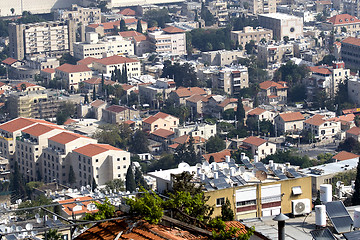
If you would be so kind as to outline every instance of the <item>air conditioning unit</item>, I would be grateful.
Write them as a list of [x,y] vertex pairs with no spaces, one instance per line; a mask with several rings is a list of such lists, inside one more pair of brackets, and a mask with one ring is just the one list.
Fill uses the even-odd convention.
[[292,213],[294,216],[299,215],[301,215],[306,214],[311,212],[311,206],[310,199],[300,199],[296,200],[292,200]]

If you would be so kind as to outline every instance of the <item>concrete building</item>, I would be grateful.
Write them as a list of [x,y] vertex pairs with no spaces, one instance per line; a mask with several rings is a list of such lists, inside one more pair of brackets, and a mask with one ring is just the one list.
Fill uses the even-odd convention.
[[211,137],[216,135],[217,131],[216,126],[216,124],[212,124],[200,123],[202,124],[187,125],[183,126],[179,126],[174,130],[175,132],[175,137],[180,137],[186,135],[192,136],[193,138],[196,137],[200,137],[206,140],[207,140]]
[[146,103],[150,105],[151,107],[155,107],[159,108],[160,102],[164,102],[168,99],[169,95],[172,91],[176,90],[176,86],[174,81],[171,79],[163,78],[159,78],[161,79],[157,79],[155,84],[148,84],[138,85],[139,93],[139,94],[144,101],[144,102],[141,103]]
[[151,6],[153,9],[154,4],[172,4],[177,3],[184,2],[184,0],[144,0],[109,0],[108,3],[108,7],[119,7],[138,6],[142,6],[143,8],[149,6]]
[[360,30],[360,21],[357,17],[347,14],[340,14],[332,17],[328,19],[324,22],[322,24],[322,28],[323,26],[324,30],[333,31],[336,33],[340,33],[345,31],[347,33],[351,34],[355,34],[359,32]]
[[265,104],[277,105],[280,104],[286,104],[287,100],[287,92],[288,88],[286,84],[286,82],[280,82],[266,81],[259,84],[260,90],[258,94],[258,96],[260,103]]
[[8,99],[9,103],[9,107],[8,109],[10,118],[24,117],[29,118],[48,119],[56,117],[57,112],[59,107],[64,100],[59,97],[58,93],[54,92],[46,91],[33,91],[29,92],[19,92],[11,93]]
[[274,123],[274,118],[276,113],[272,111],[269,111],[265,109],[258,107],[247,112],[247,119],[250,118],[255,118],[253,119],[257,122],[262,121],[269,121],[273,123]]
[[109,36],[105,37],[101,40],[98,39],[98,34],[93,32],[86,32],[86,41],[84,42],[74,43],[73,48],[74,53],[74,57],[78,59],[83,59],[89,57],[97,58],[99,59],[115,55],[134,55],[134,45],[132,41],[125,39],[121,36]]
[[274,120],[275,120],[275,123],[277,131],[281,133],[290,132],[294,132],[299,131],[303,129],[303,123],[305,119],[303,115],[299,112],[290,112],[286,113],[282,113],[276,116]]
[[128,78],[135,77],[139,77],[141,74],[141,68],[140,61],[136,59],[128,58],[116,55],[113,56],[104,58],[97,60],[95,60],[93,64],[93,68],[99,72],[110,77],[112,72],[116,69],[120,69],[122,71],[124,65],[125,63]]
[[352,78],[351,77],[348,81],[348,93],[349,97],[353,103],[354,102],[358,107],[360,104],[360,79],[357,75],[356,77]]
[[258,52],[258,56],[259,60],[266,62],[266,64],[276,64],[286,62],[290,60],[294,55],[294,48],[293,44],[287,43],[281,43],[271,44],[273,43],[267,44],[268,43],[264,44],[259,44],[257,48]]
[[246,2],[248,3],[249,9],[248,8],[249,13],[253,14],[254,15],[262,14],[275,13],[277,12],[277,1],[275,0],[242,0],[239,2],[243,4]]
[[231,31],[231,40],[240,45],[244,47],[245,47],[246,43],[248,43],[252,40],[254,41],[256,45],[261,41],[264,39],[267,42],[271,41],[273,37],[273,31],[269,29],[265,29],[260,27],[254,28],[250,26],[248,26],[243,28],[243,30],[239,31]]
[[87,8],[87,7],[78,6],[77,4],[72,4],[70,9],[69,10],[65,9],[59,9],[55,11],[54,12],[54,20],[64,21],[71,20],[75,22],[76,24],[80,24],[84,26],[84,27],[90,24],[100,24],[101,22],[101,10],[100,8],[92,7]]
[[360,139],[360,128],[355,126],[346,131],[346,138],[351,138],[349,137],[356,139],[354,140],[359,141]]
[[234,50],[230,51],[226,50],[217,50],[219,51],[202,52],[202,62],[208,64],[208,65],[217,66],[231,65],[232,63],[237,62],[238,59],[244,56],[245,51],[239,50]]
[[92,70],[85,65],[82,64],[78,65],[73,65],[65,63],[55,69],[55,77],[57,77],[62,80],[66,82],[67,88],[67,89],[71,91],[75,91],[79,89],[79,83],[92,78]]
[[355,16],[358,18],[360,17],[360,1],[356,0],[342,0],[340,5],[341,5],[343,11],[342,12],[350,15]]
[[72,45],[76,40],[76,33],[72,21],[68,21],[67,23],[58,21],[59,22],[46,22],[23,24],[10,23],[8,28],[9,30],[9,46],[10,56],[20,60],[26,57],[39,56],[45,57],[46,56],[59,56],[67,52],[72,52]]
[[360,69],[360,38],[348,37],[341,42],[341,58],[345,63],[347,68],[358,70]]
[[219,71],[219,77],[213,81],[212,87],[217,88],[222,90],[226,93],[230,95],[236,95],[240,93],[241,89],[249,87],[249,81],[248,68],[244,66],[238,65],[238,66],[231,68],[223,68],[223,69]]
[[205,89],[198,87],[191,87],[187,88],[183,87],[179,87],[178,89],[174,90],[169,94],[169,98],[171,98],[177,105],[182,104],[186,104],[186,99],[194,95],[198,95],[205,96],[209,94]]
[[260,26],[264,28],[273,30],[273,35],[276,40],[282,41],[285,36],[289,37],[290,40],[293,40],[303,36],[303,19],[298,17],[286,14],[278,13],[271,13],[267,14],[259,14],[259,20]]
[[209,2],[209,4],[207,7],[208,9],[212,14],[215,18],[219,26],[224,26],[228,22],[229,16],[227,5],[227,1],[217,0],[215,1]]
[[[86,32],[95,32],[99,34],[102,37],[109,34],[112,35],[117,35],[119,30],[120,30],[120,21],[118,16],[115,21],[108,20],[100,24],[91,24],[86,26],[85,29]],[[124,18],[125,25],[128,30],[136,30],[137,26],[138,19],[134,18]],[[143,31],[147,31],[147,22],[140,20],[141,22],[142,27]]]
[[326,119],[326,117],[321,115],[315,115],[310,118],[304,121],[303,125],[303,129],[307,131],[311,132],[318,141],[324,141],[333,142],[335,136],[339,136],[341,132],[341,123],[338,121],[334,121]]
[[[264,177],[265,180],[260,180],[254,176],[253,169],[246,169],[242,174],[236,170],[240,167],[227,155],[224,162],[214,162],[210,164],[206,161],[199,165],[195,166],[190,166],[185,163],[180,163],[178,168],[147,173],[156,179],[156,188],[158,192],[163,192],[172,188],[172,175],[184,172],[196,173],[193,182],[200,183],[204,183],[204,192],[205,196],[209,197],[208,204],[214,207],[213,217],[221,215],[221,206],[225,203],[225,199],[229,199],[231,207],[235,215],[236,220],[278,215],[281,212],[285,214],[297,214],[293,206],[298,201],[304,202],[305,207],[304,212],[311,212],[311,178],[300,174],[297,178],[290,174],[290,170],[297,171],[292,167],[274,163],[263,167],[268,173]],[[281,181],[270,169],[275,169],[280,170],[284,177]],[[244,159],[251,160],[245,156],[241,156]]]
[[150,43],[149,39],[145,35],[135,31],[126,31],[124,32],[120,32],[119,35],[120,35],[124,38],[130,40],[134,41],[133,42],[134,47],[135,55],[140,56],[151,51],[150,47]]
[[272,143],[264,139],[258,137],[252,136],[250,136],[242,141],[242,146],[246,148],[249,148],[252,154],[260,159],[264,159],[267,155],[271,155],[275,153],[276,151],[276,144],[274,143]]
[[146,131],[150,133],[151,133],[158,129],[163,129],[171,131],[175,130],[179,124],[179,118],[173,116],[162,112],[160,112],[156,114],[148,117],[142,121],[142,130]]
[[187,53],[186,48],[186,36],[185,31],[179,28],[175,27],[167,27],[165,28],[160,30],[156,30],[152,32],[148,32],[148,38],[150,43],[150,47],[151,51],[158,53],[163,53],[175,55],[184,55]]
[[102,120],[108,123],[113,124],[117,124],[130,120],[137,118],[140,118],[140,114],[139,111],[134,109],[123,106],[116,105],[112,105],[102,110]]

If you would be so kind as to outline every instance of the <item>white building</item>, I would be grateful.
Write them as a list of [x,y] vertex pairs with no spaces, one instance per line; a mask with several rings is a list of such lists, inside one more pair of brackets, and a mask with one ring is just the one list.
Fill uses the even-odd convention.
[[116,55],[113,56],[104,58],[94,61],[93,66],[94,69],[105,75],[106,75],[110,76],[112,72],[116,69],[120,69],[122,72],[123,68],[123,65],[126,64],[127,74],[129,78],[134,77],[139,77],[141,74],[141,66],[140,61],[136,59],[128,58]]
[[203,138],[207,140],[208,139],[213,136],[215,136],[217,132],[216,125],[217,124],[210,124],[203,123],[199,124],[190,125],[182,126],[178,126],[178,127],[174,129],[175,135],[175,137],[179,137],[185,135],[189,135],[193,137],[197,136]]
[[352,78],[351,77],[348,81],[348,93],[349,97],[353,103],[354,102],[358,107],[360,104],[360,79],[357,75],[356,77]]
[[105,37],[101,40],[98,39],[98,34],[94,32],[86,32],[86,42],[74,43],[73,45],[74,57],[78,59],[83,59],[89,57],[98,58],[102,58],[115,55],[134,55],[134,45],[131,40],[125,39],[121,36],[109,36]]
[[325,116],[319,115],[314,115],[314,116],[304,121],[303,125],[303,129],[312,133],[315,137],[317,139],[321,141],[326,140],[330,141],[334,137],[341,133],[341,122],[339,121],[333,121],[327,120]]
[[278,40],[282,40],[285,36],[289,37],[290,40],[299,38],[299,37],[303,36],[303,19],[295,16],[281,13],[270,13],[268,14],[259,14],[259,22],[261,27],[274,30],[273,31],[273,36]]

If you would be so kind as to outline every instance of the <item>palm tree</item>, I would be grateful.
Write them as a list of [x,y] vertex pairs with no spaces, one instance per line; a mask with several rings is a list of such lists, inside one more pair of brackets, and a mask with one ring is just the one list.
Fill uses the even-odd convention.
[[62,234],[57,231],[59,230],[55,229],[50,229],[47,233],[46,231],[45,238],[45,239],[50,240],[61,240],[62,238]]
[[13,16],[14,14],[15,10],[16,9],[12,8],[10,10],[12,14]]
[[24,83],[20,85],[21,90],[24,91],[26,90],[26,84]]
[[162,100],[162,93],[158,92],[160,93],[156,93],[156,96],[157,106],[160,110],[160,103]]

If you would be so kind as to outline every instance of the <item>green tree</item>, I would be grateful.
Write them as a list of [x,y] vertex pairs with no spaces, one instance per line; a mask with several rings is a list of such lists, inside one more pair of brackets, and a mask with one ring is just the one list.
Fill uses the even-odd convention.
[[127,171],[125,185],[126,183],[126,191],[132,192],[136,191],[136,183],[134,178],[134,174],[131,166],[129,166]]
[[45,239],[50,240],[62,240],[62,234],[57,231],[59,230],[55,229],[49,229],[45,234],[45,236],[44,234]]
[[188,192],[192,195],[195,195],[202,192],[202,186],[197,184],[193,184],[195,183],[192,181],[194,177],[194,174],[185,171],[183,172],[178,174],[174,174],[172,175],[173,183],[172,192],[176,193],[177,192]]
[[221,216],[223,221],[233,221],[234,219],[234,213],[231,207],[231,206],[230,202],[228,198],[227,197],[225,202],[221,207]]
[[110,190],[118,192],[120,191],[124,191],[125,189],[125,184],[123,180],[121,179],[116,179],[109,181],[105,183],[105,191],[106,189],[109,193]]
[[148,22],[149,27],[158,26],[162,28],[165,28],[167,23],[171,22],[171,19],[168,10],[165,8],[161,8],[163,9],[153,9],[148,11],[144,14],[143,19]]
[[13,8],[10,9],[12,15],[14,15],[15,11],[15,9]]
[[25,181],[22,174],[20,172],[19,167],[17,162],[15,161],[13,170],[10,177],[10,182],[11,198],[11,202],[14,202],[19,199],[24,199],[26,195],[26,190]]
[[96,87],[94,83],[94,85],[92,95],[92,99],[94,102],[97,98],[96,93]]
[[358,163],[356,176],[355,183],[355,187],[352,199],[352,203],[355,207],[355,205],[359,205],[360,203],[360,163]]
[[245,112],[244,107],[242,101],[241,97],[240,99],[239,97],[237,103],[236,118],[240,126],[243,126],[244,124]]
[[255,41],[254,40],[250,40],[249,42],[245,44],[245,49],[247,52],[247,54],[253,54],[256,46],[255,43]]
[[283,39],[286,45],[290,40],[290,38],[288,36],[284,36]]
[[144,187],[145,189],[149,189],[149,187],[143,176],[142,172],[141,171],[137,166],[135,169],[135,180],[137,187]]
[[89,102],[89,98],[88,94],[85,94],[84,97],[84,104],[88,104]]
[[124,19],[121,19],[120,22],[120,32],[127,31],[126,23],[125,23]]
[[204,2],[202,4],[201,11],[200,15],[203,20],[205,21],[205,25],[207,26],[211,26],[211,25],[215,24],[215,19],[211,12],[205,7]]
[[297,153],[291,150],[284,151],[278,150],[276,153],[266,156],[266,158],[262,161],[267,164],[270,161],[268,160],[272,160],[276,163],[281,163],[290,162],[291,165],[300,166],[301,168],[305,168],[313,166],[308,156],[300,156],[296,154]]
[[97,212],[93,213],[86,213],[84,220],[95,221],[100,220],[109,219],[113,217],[115,212],[115,206],[112,205],[107,197],[106,197],[103,203],[96,202],[98,201],[93,202],[98,210]]
[[69,102],[65,102],[61,104],[56,115],[56,120],[58,125],[60,125],[64,124],[65,121],[73,115],[75,114],[75,106],[73,103]]
[[133,153],[141,154],[142,153],[148,153],[149,151],[149,144],[148,137],[145,132],[141,130],[137,130],[133,135],[131,140],[130,143],[129,151]]
[[189,87],[193,87],[198,86],[198,82],[196,74],[194,69],[191,65],[187,63],[180,65],[180,63],[176,63],[172,64],[171,63],[170,61],[165,61],[163,71],[161,77],[164,77],[173,78],[177,86]]
[[218,152],[226,148],[224,139],[223,141],[219,136],[211,136],[206,143],[206,151],[209,153],[213,153]]
[[346,33],[347,32],[347,28],[346,27],[342,27],[341,30],[342,33]]
[[338,146],[337,151],[343,151],[352,152],[356,154],[359,154],[360,152],[360,143],[358,141],[351,137],[348,138],[344,140],[345,141],[340,142]]
[[209,160],[209,164],[213,163],[215,160],[214,161],[214,156],[210,156]]
[[137,22],[137,27],[136,31],[140,33],[144,32],[143,31],[141,21],[139,18]]

